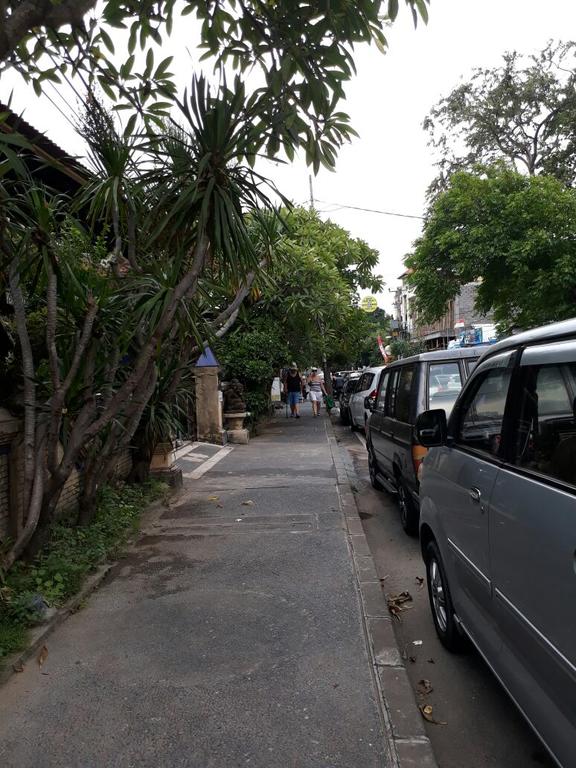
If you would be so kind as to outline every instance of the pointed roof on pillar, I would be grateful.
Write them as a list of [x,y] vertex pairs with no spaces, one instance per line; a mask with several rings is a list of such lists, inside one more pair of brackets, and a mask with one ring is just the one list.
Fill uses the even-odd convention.
[[220,367],[219,364],[210,347],[206,346],[203,353],[196,362],[195,367]]

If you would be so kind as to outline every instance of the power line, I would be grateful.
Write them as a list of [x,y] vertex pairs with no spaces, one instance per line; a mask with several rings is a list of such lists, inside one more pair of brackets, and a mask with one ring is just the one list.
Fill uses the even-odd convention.
[[340,209],[351,209],[383,215],[406,218],[423,220],[423,216],[387,211],[362,207],[358,206],[333,203],[316,198],[316,201],[328,205],[337,206],[335,210]]

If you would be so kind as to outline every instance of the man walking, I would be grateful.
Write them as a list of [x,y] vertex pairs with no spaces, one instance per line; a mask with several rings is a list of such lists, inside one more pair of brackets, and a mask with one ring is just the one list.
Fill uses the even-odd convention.
[[322,400],[322,396],[327,394],[324,384],[318,373],[318,367],[312,367],[310,375],[308,378],[308,384],[312,406],[313,416],[316,417],[320,415],[320,408]]
[[301,377],[295,362],[293,362],[284,381],[284,391],[286,395],[287,401],[290,407],[290,417],[299,419],[298,405],[303,394],[303,386]]

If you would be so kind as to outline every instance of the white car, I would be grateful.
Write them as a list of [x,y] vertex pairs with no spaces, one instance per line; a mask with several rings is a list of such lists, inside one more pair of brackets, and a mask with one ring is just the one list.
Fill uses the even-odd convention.
[[385,366],[372,367],[364,369],[354,392],[351,396],[349,402],[350,424],[352,430],[360,429],[365,430],[367,420],[372,412],[365,405],[365,398],[375,398],[381,373]]

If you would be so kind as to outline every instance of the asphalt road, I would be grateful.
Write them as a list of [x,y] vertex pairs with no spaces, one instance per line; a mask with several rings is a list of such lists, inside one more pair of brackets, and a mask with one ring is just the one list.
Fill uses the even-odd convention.
[[[377,492],[370,486],[366,454],[362,437],[336,424],[337,437],[346,448],[351,459],[350,468],[355,474],[355,490],[366,535],[387,595],[395,595],[407,590],[413,598],[400,615],[401,621],[394,622],[398,644],[406,660],[407,670],[418,702],[433,705],[433,718],[443,724],[425,724],[440,768],[551,768],[555,765],[478,653],[472,648],[465,654],[456,656],[447,652],[437,639],[432,622],[425,583],[425,569],[421,558],[418,540],[406,536],[400,524],[398,509],[394,498],[384,492]],[[422,680],[428,681],[433,690],[429,693],[419,693],[428,686]]]

